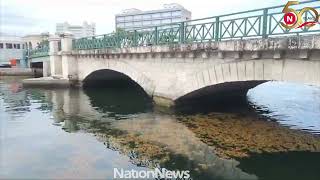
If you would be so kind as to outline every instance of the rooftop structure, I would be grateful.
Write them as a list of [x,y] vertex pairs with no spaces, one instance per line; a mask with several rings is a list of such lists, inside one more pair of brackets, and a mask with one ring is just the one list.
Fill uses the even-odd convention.
[[63,22],[65,23],[57,23],[56,26],[56,34],[61,34],[67,32],[73,34],[75,38],[80,38],[84,37],[93,36],[95,35],[96,31],[95,23],[88,24],[87,22],[83,22],[83,24],[81,25],[71,25],[67,22]]
[[152,26],[164,25],[165,24],[176,23],[184,21],[191,20],[191,12],[186,9],[182,6],[178,4],[165,4],[162,9],[146,11],[142,11],[138,9],[127,9],[122,11],[122,13],[116,15],[115,17],[116,29],[131,30],[149,27]]

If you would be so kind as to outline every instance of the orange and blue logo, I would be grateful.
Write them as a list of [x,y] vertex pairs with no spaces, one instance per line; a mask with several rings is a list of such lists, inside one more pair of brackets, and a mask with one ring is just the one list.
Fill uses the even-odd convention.
[[[306,7],[299,11],[299,12],[292,8],[289,7],[293,5],[297,5],[300,3],[297,1],[289,1],[285,6],[282,12],[284,13],[283,22],[281,22],[281,25],[285,28],[289,29],[300,28],[307,27],[305,28],[310,28],[319,23],[319,12],[314,8],[310,7]],[[306,15],[303,19],[303,15],[305,15],[305,13],[310,13],[313,15],[309,17],[307,16]]]

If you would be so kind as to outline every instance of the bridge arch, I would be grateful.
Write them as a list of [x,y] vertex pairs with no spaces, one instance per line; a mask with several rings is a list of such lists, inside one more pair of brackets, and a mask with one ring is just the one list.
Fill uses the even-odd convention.
[[82,81],[83,86],[87,86],[91,83],[95,83],[95,81],[114,80],[122,80],[134,83],[139,86],[152,98],[154,91],[155,87],[153,81],[151,80],[145,75],[141,72],[130,66],[126,63],[121,61],[116,62],[112,60],[93,59],[79,58],[78,61],[78,77],[80,81]]
[[246,60],[235,62],[229,62],[208,67],[194,73],[189,74],[187,78],[189,83],[184,83],[183,89],[185,90],[181,95],[174,100],[175,104],[179,104],[199,100],[202,98],[209,100],[211,98],[217,100],[224,100],[230,98],[241,98],[246,97],[248,90],[268,81],[276,81],[291,82],[309,85],[320,86],[320,61],[305,61],[290,59],[277,60],[271,59],[267,59],[263,60]]

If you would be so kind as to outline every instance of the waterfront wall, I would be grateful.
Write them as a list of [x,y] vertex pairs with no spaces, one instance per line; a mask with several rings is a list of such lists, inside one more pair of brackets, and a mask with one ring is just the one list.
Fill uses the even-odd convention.
[[0,68],[0,76],[35,76],[41,74],[42,74],[42,70],[40,69],[23,68]]

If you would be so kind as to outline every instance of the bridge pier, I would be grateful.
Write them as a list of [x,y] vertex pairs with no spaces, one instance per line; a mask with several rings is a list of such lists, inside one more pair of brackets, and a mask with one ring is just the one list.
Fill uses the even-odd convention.
[[49,38],[49,55],[50,69],[51,73],[50,71],[51,76],[57,77],[61,77],[62,75],[62,60],[61,55],[58,54],[60,50],[59,51],[59,47],[60,37],[57,36],[53,36]]
[[43,61],[43,77],[50,77],[51,76],[51,72],[50,61]]
[[77,80],[77,76],[78,70],[77,65],[78,67],[76,60],[76,56],[73,56],[72,53],[72,46],[73,36],[74,35],[65,33],[62,38],[61,41],[61,50],[62,68],[62,76],[64,79],[68,79],[71,81]]

